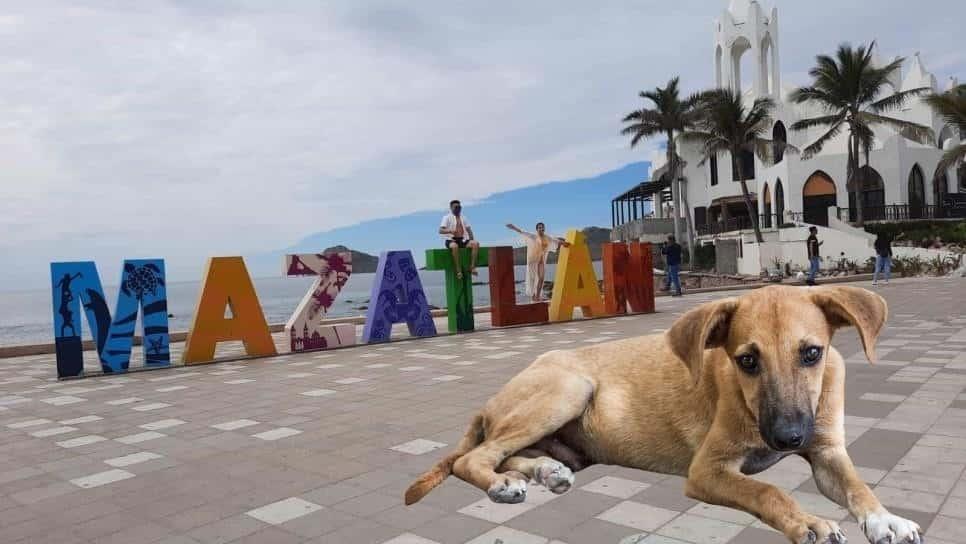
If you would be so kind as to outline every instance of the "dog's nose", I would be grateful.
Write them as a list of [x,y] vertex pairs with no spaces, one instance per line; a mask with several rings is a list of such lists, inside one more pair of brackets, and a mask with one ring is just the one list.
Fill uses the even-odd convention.
[[792,450],[800,448],[805,442],[804,428],[800,425],[787,425],[775,429],[773,437],[775,445],[781,450]]

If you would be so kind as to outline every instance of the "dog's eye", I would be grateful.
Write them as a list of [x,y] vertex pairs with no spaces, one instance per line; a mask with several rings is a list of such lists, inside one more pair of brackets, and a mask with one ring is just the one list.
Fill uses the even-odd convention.
[[802,364],[806,366],[811,366],[819,362],[821,358],[822,354],[822,348],[815,346],[811,346],[804,349],[802,353]]
[[745,354],[737,357],[736,361],[739,367],[745,372],[751,374],[757,373],[758,369],[758,361],[754,354]]

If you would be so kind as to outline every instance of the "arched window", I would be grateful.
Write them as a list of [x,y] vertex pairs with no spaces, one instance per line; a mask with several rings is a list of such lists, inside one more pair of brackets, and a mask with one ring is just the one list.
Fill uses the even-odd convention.
[[777,92],[772,78],[773,68],[773,46],[770,34],[766,34],[765,38],[762,41],[760,48],[759,72],[762,82],[762,87],[763,94],[767,95]]
[[762,228],[771,228],[772,224],[772,208],[771,195],[768,184],[766,182],[762,190],[763,205],[762,208],[763,212],[762,223]]
[[[740,153],[741,166],[746,180],[750,180],[755,179],[755,155],[753,151],[749,150],[742,150]],[[740,181],[739,171],[736,160],[732,156],[732,177],[733,181]],[[752,135],[749,135],[748,140],[754,139]]]
[[926,202],[925,197],[925,189],[924,176],[920,167],[917,163],[912,169],[909,175],[908,184],[908,196],[909,216],[912,218],[919,218],[923,217]]
[[716,85],[719,89],[723,86],[722,75],[722,50],[720,45],[716,48],[715,57],[715,63]]
[[[881,175],[873,168],[867,165],[861,167],[858,171],[856,177],[861,185],[863,212],[863,220],[878,220],[885,219],[885,199],[884,184]],[[857,221],[857,216],[854,190],[850,188],[849,196],[850,220]]]
[[779,227],[785,220],[784,216],[785,206],[785,202],[782,181],[778,179],[775,186],[775,197],[774,202],[775,214],[777,217]]
[[938,178],[934,178],[933,187],[933,204],[937,207],[941,208],[946,194],[948,194],[948,176],[944,171]]
[[709,161],[710,167],[710,185],[715,187],[718,183],[718,171],[717,152],[712,153]]
[[747,71],[743,69],[743,64],[747,65],[747,61],[744,54],[751,49],[751,44],[745,37],[740,37],[731,45],[732,81],[732,87],[737,93],[742,93],[742,73]]
[[773,148],[773,159],[776,164],[783,161],[785,149],[784,144],[787,144],[787,133],[784,125],[780,120],[774,124],[772,135],[772,139],[774,143]]
[[822,171],[816,171],[808,178],[803,187],[802,203],[804,222],[817,225],[828,226],[828,207],[837,206],[837,194],[834,182],[829,175]]

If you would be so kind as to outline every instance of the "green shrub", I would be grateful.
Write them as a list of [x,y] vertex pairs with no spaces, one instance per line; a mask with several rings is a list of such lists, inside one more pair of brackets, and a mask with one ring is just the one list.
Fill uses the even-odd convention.
[[714,270],[716,263],[716,259],[715,246],[711,244],[706,245],[697,245],[695,249],[695,262],[692,269],[697,270]]
[[914,242],[917,247],[921,247],[929,245],[938,238],[945,243],[953,243],[962,244],[966,243],[966,220],[958,221],[938,221],[924,220],[922,221],[897,222],[865,224],[865,230],[873,234],[883,234],[893,240]]

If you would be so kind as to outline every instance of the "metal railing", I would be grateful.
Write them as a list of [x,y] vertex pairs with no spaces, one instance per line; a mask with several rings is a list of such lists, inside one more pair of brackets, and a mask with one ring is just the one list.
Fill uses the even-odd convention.
[[[889,205],[863,208],[863,221],[910,221],[926,219],[945,219],[966,218],[966,209],[959,207],[928,205],[893,204]],[[857,213],[855,208],[847,208],[837,207],[837,218],[842,221],[853,222],[857,221]]]
[[[748,216],[738,216],[722,221],[718,221],[701,225],[696,225],[695,229],[699,236],[712,235],[743,230],[753,230],[752,222]],[[801,213],[791,212],[785,212],[784,217],[780,214],[758,215],[758,224],[760,229],[765,229],[784,228],[792,222],[801,220]]]

